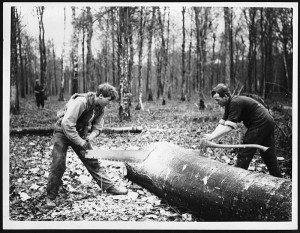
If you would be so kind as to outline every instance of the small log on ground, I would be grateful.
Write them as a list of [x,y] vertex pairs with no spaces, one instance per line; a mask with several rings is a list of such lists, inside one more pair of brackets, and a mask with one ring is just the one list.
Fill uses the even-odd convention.
[[[19,135],[32,134],[49,134],[53,133],[54,129],[53,127],[28,127],[26,128],[19,128],[11,129],[10,131],[10,135],[14,135],[19,134]],[[117,133],[141,133],[143,129],[142,127],[121,127],[119,128],[104,128],[102,129],[102,133],[108,134]]]
[[291,221],[292,215],[291,211],[292,201],[292,184],[290,180],[274,177],[267,174],[252,172],[216,161],[200,155],[200,151],[193,151],[179,147],[170,143],[158,143],[153,146],[153,150],[145,161],[139,164],[126,164],[127,170],[127,178],[147,189],[168,202],[177,206],[186,208],[190,210],[196,215],[208,221]]

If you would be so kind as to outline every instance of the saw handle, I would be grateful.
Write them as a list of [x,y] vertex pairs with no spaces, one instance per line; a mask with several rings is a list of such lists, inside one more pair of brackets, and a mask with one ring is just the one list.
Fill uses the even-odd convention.
[[205,139],[201,140],[201,144],[205,145],[206,147],[223,148],[256,148],[261,150],[265,152],[265,151],[269,149],[269,147],[261,146],[263,145],[253,144],[247,144],[231,145],[219,144],[211,142],[212,141],[204,140]]

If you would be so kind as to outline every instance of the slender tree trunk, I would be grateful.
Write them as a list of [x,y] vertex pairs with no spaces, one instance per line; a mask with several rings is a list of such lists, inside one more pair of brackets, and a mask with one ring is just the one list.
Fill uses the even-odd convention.
[[114,8],[112,8],[111,12],[112,28],[111,32],[112,42],[112,81],[114,86],[118,85],[117,84],[116,82],[115,67],[115,23],[114,12]]
[[214,78],[215,74],[215,68],[216,64],[214,63],[216,63],[215,54],[215,49],[216,39],[216,35],[217,34],[213,33],[213,44],[212,49],[213,47],[212,59],[213,63],[212,61],[212,72],[211,83],[211,87],[213,87],[215,83],[214,79],[215,77]]
[[234,58],[234,53],[233,36],[233,9],[231,8],[229,8],[229,15],[230,19],[229,23],[229,41],[230,59],[230,80],[231,86],[235,86],[235,79]]
[[147,71],[146,88],[146,95],[148,99],[148,101],[153,101],[153,94],[151,86],[152,80],[151,70],[152,68],[152,46],[153,32],[154,28],[153,28],[155,20],[155,15],[156,7],[152,7],[152,15],[151,22],[149,30],[148,49],[147,67]]
[[74,94],[78,92],[78,46],[79,40],[78,35],[78,31],[76,23],[76,16],[75,7],[72,7],[72,21],[73,29],[72,42],[72,46],[73,64],[73,70],[72,85],[72,89],[71,93]]
[[66,23],[66,10],[64,6],[64,35],[63,44],[63,48],[61,56],[61,67],[62,75],[61,73],[62,78],[61,79],[61,83],[59,97],[58,101],[64,101],[64,95],[65,83],[65,79],[64,64],[65,48],[65,39]]
[[125,120],[129,120],[130,118],[130,106],[128,95],[129,95],[128,90],[128,67],[129,55],[128,48],[129,50],[128,42],[129,38],[128,31],[128,26],[130,17],[129,12],[130,11],[128,7],[120,7],[119,10],[119,29],[118,27],[119,36],[118,40],[119,62],[118,61],[120,75],[119,76],[120,78],[119,85],[120,83],[119,92],[120,99],[119,104],[119,115],[120,121]]
[[169,59],[170,53],[169,55],[170,34],[170,10],[168,10],[168,14],[167,29],[166,47],[165,56],[165,68],[164,70],[165,74],[165,78],[166,94],[168,97],[168,99],[170,99],[172,98],[171,93],[171,88],[168,72],[169,74]]
[[202,69],[201,58],[201,51],[200,46],[201,42],[200,33],[200,26],[201,28],[200,21],[200,11],[199,7],[194,7],[195,14],[196,30],[196,77],[195,84],[196,90],[200,92],[201,90],[200,74]]
[[86,7],[87,11],[87,47],[86,66],[87,67],[86,72],[87,80],[89,84],[88,87],[89,85],[88,91],[94,91],[96,85],[95,78],[93,74],[93,60],[92,49],[91,45],[93,33],[93,17],[91,11],[91,7]]
[[142,62],[143,48],[143,44],[144,36],[143,29],[145,25],[145,24],[143,21],[143,11],[144,7],[141,7],[140,14],[140,18],[139,27],[140,25],[139,32],[139,45],[138,43],[139,48],[139,52],[138,59],[139,57],[138,66],[138,103],[136,107],[136,110],[144,110],[142,99],[142,85],[143,87],[142,78]]
[[191,26],[190,35],[189,51],[188,60],[188,83],[187,87],[188,85],[187,91],[188,89],[188,97],[190,100],[192,93],[192,45],[193,31]]
[[[265,59],[266,63],[265,69],[267,70],[265,71],[266,77],[266,83],[271,83],[273,80],[273,74],[272,76],[273,68],[273,61],[272,52],[274,40],[273,35],[273,26],[274,16],[273,9],[269,8],[267,8],[266,11],[266,44],[265,42],[266,48],[266,55]],[[265,88],[265,98],[270,98],[271,96],[271,92],[272,92],[270,84],[267,84]]]
[[53,49],[52,51],[53,55],[53,59],[54,73],[54,80],[55,94],[56,96],[58,93],[58,87],[57,82],[56,67],[56,55],[54,50],[54,46],[53,45]]
[[25,86],[24,69],[22,54],[22,46],[21,29],[21,19],[16,9],[17,25],[17,37],[19,53],[20,69],[20,76],[21,94],[21,98],[25,98]]
[[264,8],[260,8],[261,16],[260,22],[261,34],[261,46],[260,44],[261,50],[261,71],[260,88],[260,94],[264,99],[265,97],[265,36],[264,19]]
[[18,74],[17,47],[17,20],[16,11],[15,7],[11,7],[11,39],[10,37],[11,43],[11,47],[10,68],[10,113],[13,114],[18,114],[20,110],[19,105],[18,84],[18,80],[17,78]]
[[[161,49],[157,46],[159,46],[158,43],[159,43],[158,41],[155,45],[155,52],[157,63],[156,61],[156,66],[157,88],[157,99],[159,99],[162,94],[162,83],[161,78],[162,68],[162,64],[161,59],[162,61]],[[157,38],[156,40],[158,40]]]
[[230,47],[230,9],[227,7],[224,8],[225,34],[225,41],[224,45],[225,51],[225,65],[224,63],[225,69],[225,82],[227,86],[230,86],[231,82],[230,63],[230,57],[231,59],[230,52],[231,54]]
[[40,81],[42,86],[44,86],[45,92],[44,90],[45,95],[47,95],[47,91],[46,72],[46,49],[44,35],[45,33],[43,20],[44,8],[43,6],[41,7],[37,7],[37,13],[39,21],[39,42],[40,60],[40,76],[41,74]]
[[128,79],[127,77],[128,83],[128,90],[126,90],[130,93],[132,93],[132,85],[133,69],[134,61],[133,56],[134,58],[133,38],[133,31],[132,27],[131,16],[133,13],[132,11],[131,13],[131,8],[129,8],[128,25],[128,35],[129,49],[129,53],[128,70]]
[[185,39],[186,41],[185,34],[185,12],[186,8],[184,7],[182,7],[182,20],[183,24],[182,29],[183,38],[182,43],[182,75],[181,92],[181,101],[186,101],[186,80],[185,59]]
[[[164,11],[163,20],[162,18],[160,10],[158,12],[158,18],[161,36],[161,49],[160,47],[161,55],[161,68],[162,90],[162,95],[163,99],[162,101],[162,105],[165,105],[166,103],[166,96],[168,85],[168,80],[166,75],[167,63],[167,49],[166,40],[164,34],[164,26],[166,9],[164,9]],[[168,17],[168,21],[169,23],[169,19]]]
[[82,67],[83,83],[83,92],[86,92],[87,88],[86,72],[85,65],[85,29],[86,28],[82,27]]

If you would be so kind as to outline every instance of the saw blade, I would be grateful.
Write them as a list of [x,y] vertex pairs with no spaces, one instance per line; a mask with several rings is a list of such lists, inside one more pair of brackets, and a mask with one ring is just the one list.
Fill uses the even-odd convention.
[[95,149],[91,150],[87,150],[85,156],[85,158],[91,158],[105,160],[121,162],[138,163],[142,163],[149,155],[152,151],[153,150],[120,150],[100,149]]

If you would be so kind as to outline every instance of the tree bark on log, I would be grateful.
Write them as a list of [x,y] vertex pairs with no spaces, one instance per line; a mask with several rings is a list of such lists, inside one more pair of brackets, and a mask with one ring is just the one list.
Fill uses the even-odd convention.
[[188,150],[172,144],[164,142],[155,144],[154,148],[148,157],[143,163],[137,164],[126,164],[128,179],[142,186],[172,204],[189,209],[196,215],[208,221],[291,221],[292,215],[291,211],[292,201],[292,182],[289,180],[275,177],[265,174],[252,172],[210,159],[201,155],[199,151]]
[[[53,133],[54,129],[53,127],[29,127],[27,128],[19,128],[11,129],[10,131],[10,135],[14,135],[19,134],[19,135],[32,134],[49,134]],[[122,127],[118,128],[103,128],[101,132],[102,133],[108,134],[115,133],[141,133],[143,129],[141,128],[143,127]]]

